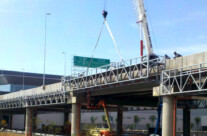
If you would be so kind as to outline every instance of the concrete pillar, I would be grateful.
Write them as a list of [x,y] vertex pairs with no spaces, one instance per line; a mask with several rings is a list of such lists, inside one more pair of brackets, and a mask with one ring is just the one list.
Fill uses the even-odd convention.
[[26,112],[25,117],[26,115],[25,120],[25,136],[32,136],[32,110],[30,108],[26,108]]
[[33,123],[32,124],[32,131],[36,131],[37,129],[37,119],[38,121],[37,115],[37,111],[35,110],[33,110],[32,113],[33,118],[35,119]]
[[173,134],[173,97],[171,96],[164,96],[163,99],[163,110],[162,125],[162,136],[172,136]]
[[65,125],[68,120],[69,122],[69,112],[64,112],[64,123]]
[[123,130],[123,107],[122,106],[118,106],[117,117],[117,134],[118,136],[122,136]]
[[72,104],[71,121],[71,136],[79,136],[80,134],[79,135],[80,123],[80,105],[76,103]]
[[0,112],[0,122],[3,118],[3,115],[1,111]]
[[190,118],[191,120],[190,115],[190,109],[186,107],[184,108],[183,109],[183,136],[190,136],[190,128],[191,130],[190,125]]
[[12,114],[10,114],[9,117],[9,124],[8,122],[9,126],[9,129],[12,129]]

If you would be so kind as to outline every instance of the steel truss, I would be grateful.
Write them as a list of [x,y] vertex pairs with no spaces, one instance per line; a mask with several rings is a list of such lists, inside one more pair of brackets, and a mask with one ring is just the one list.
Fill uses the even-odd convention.
[[189,100],[187,101],[178,101],[178,107],[181,108],[186,107],[186,106],[191,108],[191,109],[206,108],[207,108],[207,100]]
[[44,92],[44,93],[32,95],[30,96],[24,96],[18,97],[11,99],[1,100],[0,103],[0,109],[18,108],[28,107],[39,106],[49,105],[62,104],[66,103],[68,99],[70,99],[69,95],[62,89],[60,89],[60,90]]
[[162,71],[161,78],[161,87],[162,95],[169,95],[185,93],[197,93],[195,94],[202,93],[207,93],[207,63],[201,63],[203,64],[199,64],[185,67]]
[[[125,82],[133,81],[141,79],[145,79],[149,77],[150,76],[157,76],[159,75],[161,71],[165,69],[165,59],[161,57],[153,60],[146,59],[145,61],[143,58],[139,58],[131,59],[127,61],[123,61],[119,63],[115,63],[97,68],[95,68],[89,71],[86,71],[83,76],[73,78],[69,80],[66,81],[66,85],[71,89],[68,90],[82,90],[90,88],[104,86],[104,85],[121,84]],[[140,62],[140,60],[143,60],[143,61]]]

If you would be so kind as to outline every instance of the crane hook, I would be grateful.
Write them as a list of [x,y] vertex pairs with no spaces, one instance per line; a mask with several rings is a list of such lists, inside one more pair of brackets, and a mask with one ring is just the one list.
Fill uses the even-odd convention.
[[105,20],[108,14],[108,12],[104,10],[103,9],[102,14],[104,18]]

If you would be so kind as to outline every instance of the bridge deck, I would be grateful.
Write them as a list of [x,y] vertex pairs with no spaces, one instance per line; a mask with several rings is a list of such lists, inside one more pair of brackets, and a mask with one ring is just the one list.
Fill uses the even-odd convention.
[[[124,65],[118,64],[115,68],[111,69],[110,67],[103,69],[104,68],[98,69],[99,68],[93,69],[92,73],[85,76],[79,77],[66,81],[66,84],[62,83],[58,83],[46,86],[46,90],[43,90],[42,87],[35,88],[21,91],[3,95],[0,96],[0,109],[11,108],[26,107],[35,106],[59,104],[63,104],[67,103],[67,99],[71,99],[69,91],[79,91],[92,88],[97,87],[96,90],[100,90],[106,86],[111,86],[111,85],[120,89],[123,85],[127,84],[129,86],[134,85],[131,83],[137,83],[152,82],[156,81],[161,82],[155,77],[159,77],[161,72],[164,70],[174,69],[180,67],[207,62],[207,52],[197,54],[188,56],[181,57],[179,58],[166,60],[166,62],[160,59],[147,62],[147,61],[141,63],[137,61],[128,60],[130,61],[124,63]],[[190,68],[186,67],[181,70],[186,71],[190,69]],[[117,90],[116,93],[120,93]],[[153,85],[150,89],[152,90]],[[66,86],[66,89],[63,87]]]

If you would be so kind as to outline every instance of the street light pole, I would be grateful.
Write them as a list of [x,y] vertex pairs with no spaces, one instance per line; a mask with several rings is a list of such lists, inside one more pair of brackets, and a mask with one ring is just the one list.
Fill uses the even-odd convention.
[[23,76],[23,87],[22,87],[24,91],[24,68],[22,68]]
[[47,34],[47,16],[52,15],[50,13],[46,13],[45,16],[45,39],[44,52],[44,68],[43,72],[44,70],[43,77],[43,89],[45,89],[45,70],[46,56],[46,44],[47,36],[46,38]]
[[64,54],[65,58],[65,59],[64,72],[64,76],[66,79],[66,52],[61,52]]

